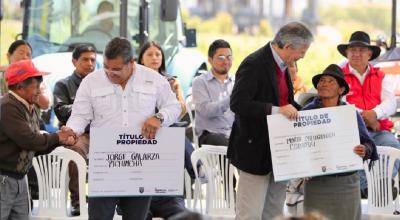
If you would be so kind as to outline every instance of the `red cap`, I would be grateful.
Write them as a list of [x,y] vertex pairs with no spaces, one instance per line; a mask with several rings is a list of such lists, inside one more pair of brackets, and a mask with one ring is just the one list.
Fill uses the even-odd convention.
[[37,69],[33,64],[31,60],[22,60],[9,65],[5,73],[5,79],[7,83],[8,86],[12,85],[17,84],[27,79],[32,77],[39,76],[47,75],[50,73],[46,72],[42,72]]

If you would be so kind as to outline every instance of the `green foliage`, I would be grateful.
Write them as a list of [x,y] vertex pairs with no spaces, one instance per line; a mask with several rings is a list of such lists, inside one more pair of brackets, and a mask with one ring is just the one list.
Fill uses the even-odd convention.
[[21,33],[22,29],[22,22],[15,20],[10,20],[4,19],[1,23],[1,27],[0,46],[0,66],[3,65],[7,64],[7,60],[6,56],[9,45],[14,41],[17,35],[17,34]]
[[376,29],[384,30],[388,34],[390,30],[391,20],[391,8],[390,4],[378,4],[350,4],[347,6],[336,5],[332,5],[329,7],[321,7],[319,11],[321,23],[335,26],[343,30],[343,36],[346,40],[354,30],[362,30],[366,31]]
[[272,28],[268,20],[264,19],[262,19],[259,24],[259,30],[258,34],[261,35],[271,37],[273,34]]
[[206,20],[203,21],[200,17],[196,16],[183,16],[184,20],[189,28],[196,28],[198,32],[205,33],[231,34],[233,29],[233,20],[231,15],[225,12],[218,12],[216,16],[213,18]]

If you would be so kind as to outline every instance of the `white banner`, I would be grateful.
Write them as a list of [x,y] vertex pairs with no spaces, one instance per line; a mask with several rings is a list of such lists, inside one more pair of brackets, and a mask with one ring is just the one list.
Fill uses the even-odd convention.
[[184,128],[159,128],[155,139],[145,139],[140,133],[140,129],[128,128],[91,128],[90,135],[89,174],[89,197],[139,196],[148,196],[183,195],[184,153],[184,147],[185,133]]
[[363,169],[362,162],[362,158],[357,155],[353,152],[353,148],[360,143],[356,112],[354,106],[350,105],[303,111],[299,111],[299,117],[296,121],[291,121],[281,114],[269,115],[267,117],[272,161],[275,180],[280,181],[296,178],[317,176],[359,170]]

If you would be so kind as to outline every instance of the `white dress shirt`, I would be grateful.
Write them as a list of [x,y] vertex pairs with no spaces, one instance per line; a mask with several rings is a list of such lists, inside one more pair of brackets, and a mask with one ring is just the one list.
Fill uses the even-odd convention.
[[72,113],[67,123],[67,127],[69,127],[79,134],[83,134],[86,125],[90,123],[90,127],[130,127],[141,128],[146,120],[154,115],[157,108],[164,117],[164,121],[161,126],[168,126],[176,122],[181,112],[181,107],[171,89],[167,80],[155,71],[141,65],[135,63],[136,68],[127,83],[124,90],[120,85],[111,83],[103,69],[98,70],[85,77],[79,87],[72,109]]
[[[389,78],[385,77],[383,78],[382,84],[381,99],[381,103],[371,110],[375,111],[377,115],[377,119],[381,119],[390,117],[392,115],[396,112],[396,108],[397,104],[395,95],[394,91],[395,87],[391,80]],[[367,75],[370,71],[369,65],[365,72],[361,75],[357,70],[353,68],[349,65],[349,69],[352,74],[358,78],[362,86]],[[362,110],[360,109],[356,109],[360,112],[362,112]],[[344,97],[344,98],[346,102],[346,97]]]

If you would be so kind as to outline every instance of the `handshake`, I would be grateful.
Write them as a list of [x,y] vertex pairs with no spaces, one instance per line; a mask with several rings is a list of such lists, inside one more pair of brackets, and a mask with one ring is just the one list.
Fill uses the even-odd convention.
[[74,145],[78,141],[78,137],[76,133],[70,128],[63,126],[62,125],[61,130],[57,131],[57,134],[59,138],[59,144],[66,145]]

